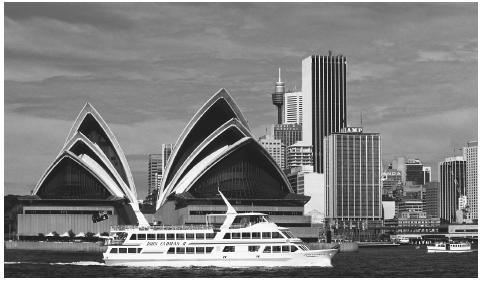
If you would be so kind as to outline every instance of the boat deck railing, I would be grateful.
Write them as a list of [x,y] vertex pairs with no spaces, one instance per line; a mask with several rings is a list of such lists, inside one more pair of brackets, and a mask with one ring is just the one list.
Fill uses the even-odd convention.
[[149,231],[171,230],[205,230],[214,229],[214,225],[164,225],[150,226],[142,227],[144,226],[128,225],[116,225],[110,227],[111,231],[124,231],[128,230]]

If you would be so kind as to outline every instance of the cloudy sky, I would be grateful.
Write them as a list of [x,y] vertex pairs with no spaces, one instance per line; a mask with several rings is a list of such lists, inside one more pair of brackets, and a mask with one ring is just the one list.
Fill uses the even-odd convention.
[[382,133],[383,164],[399,156],[422,159],[425,164],[433,167],[433,178],[437,179],[437,162],[477,137],[477,32],[477,4],[358,3],[270,3],[241,4],[229,3],[207,4],[203,3],[85,4],[6,3],[4,23],[5,73],[4,105],[5,169],[5,193],[28,194],[60,149],[76,116],[87,100],[93,104],[111,127],[127,155],[141,200],[147,194],[147,154],[160,152],[161,143],[173,143],[196,110],[218,89],[226,88],[246,115],[255,136],[265,134],[266,128],[274,122],[276,114],[270,98],[279,66],[288,88],[301,88],[301,60],[312,54],[327,54],[328,50],[347,56],[347,101],[349,125],[359,125],[362,111],[365,131]]

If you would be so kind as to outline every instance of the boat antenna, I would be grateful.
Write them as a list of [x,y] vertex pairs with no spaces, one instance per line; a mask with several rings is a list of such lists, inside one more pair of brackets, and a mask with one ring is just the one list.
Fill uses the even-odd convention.
[[218,185],[218,191],[224,201],[227,206],[227,210],[226,214],[235,214],[237,213],[235,209],[233,207],[225,197],[221,191],[220,190]]

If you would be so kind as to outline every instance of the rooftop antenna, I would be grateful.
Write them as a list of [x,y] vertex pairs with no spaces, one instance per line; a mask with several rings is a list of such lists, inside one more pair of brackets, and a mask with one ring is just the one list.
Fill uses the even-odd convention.
[[363,127],[363,112],[361,112],[360,120],[361,118],[360,123],[362,129]]

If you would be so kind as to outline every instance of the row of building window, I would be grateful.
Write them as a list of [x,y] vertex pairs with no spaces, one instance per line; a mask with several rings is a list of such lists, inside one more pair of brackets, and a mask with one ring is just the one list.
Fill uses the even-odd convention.
[[155,234],[149,233],[151,234],[145,234],[140,233],[142,234],[132,234],[130,238],[130,240],[196,240],[213,239],[214,239],[216,233],[178,233],[163,234],[161,233]]

